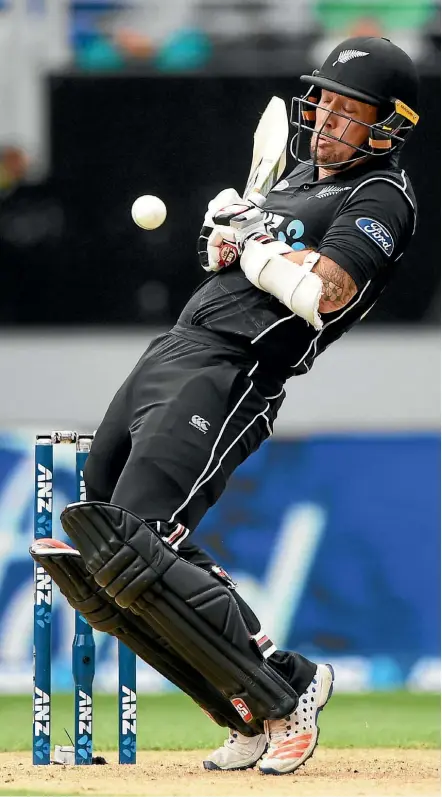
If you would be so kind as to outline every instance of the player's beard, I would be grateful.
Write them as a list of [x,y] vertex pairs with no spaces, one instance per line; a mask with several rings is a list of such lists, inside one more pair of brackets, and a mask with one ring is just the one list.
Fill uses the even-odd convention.
[[339,155],[337,148],[334,147],[331,139],[323,138],[331,144],[324,150],[317,146],[318,142],[318,136],[313,133],[310,144],[310,152],[312,159],[317,166],[322,166],[326,168],[328,164],[332,165],[338,162],[346,161],[353,157],[356,151],[354,148],[349,145],[346,153]]

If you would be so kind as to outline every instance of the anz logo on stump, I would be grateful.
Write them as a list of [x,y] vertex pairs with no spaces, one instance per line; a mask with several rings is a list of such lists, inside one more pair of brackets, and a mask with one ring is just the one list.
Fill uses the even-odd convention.
[[366,235],[376,243],[389,258],[394,251],[394,243],[392,235],[385,226],[375,220],[368,218],[358,218],[355,225]]

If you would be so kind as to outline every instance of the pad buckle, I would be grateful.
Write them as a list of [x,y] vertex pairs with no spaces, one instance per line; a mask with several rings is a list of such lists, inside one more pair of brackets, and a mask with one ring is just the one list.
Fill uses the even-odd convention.
[[233,590],[236,589],[237,585],[223,568],[217,565],[212,565],[211,572],[224,583],[225,583],[228,588]]

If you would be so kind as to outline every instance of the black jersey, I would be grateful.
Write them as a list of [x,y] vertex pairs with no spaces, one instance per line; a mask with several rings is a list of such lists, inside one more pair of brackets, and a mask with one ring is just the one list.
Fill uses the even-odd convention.
[[414,232],[416,221],[416,202],[407,174],[391,161],[382,170],[372,161],[321,180],[316,180],[316,172],[312,165],[300,164],[270,192],[264,207],[266,230],[277,239],[285,242],[295,250],[313,249],[332,259],[352,277],[358,289],[356,294],[346,307],[336,312],[322,315],[323,327],[319,332],[303,319],[293,314],[279,300],[253,286],[236,264],[210,277],[194,292],[177,322],[181,326],[204,327],[247,349],[260,364],[260,368],[282,379],[309,371],[316,357],[368,312],[380,296],[395,270]]

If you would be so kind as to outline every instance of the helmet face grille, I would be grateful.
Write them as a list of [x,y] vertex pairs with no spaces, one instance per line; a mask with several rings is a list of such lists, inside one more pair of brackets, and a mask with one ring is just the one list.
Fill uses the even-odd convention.
[[[358,146],[345,140],[346,133],[354,119],[347,114],[336,111],[332,111],[321,105],[314,92],[315,86],[312,85],[307,94],[301,97],[293,97],[290,122],[297,130],[291,142],[291,153],[298,162],[311,163],[311,158],[307,161],[300,156],[300,151],[303,134],[311,136],[315,130],[318,142],[320,136],[350,146],[354,151],[354,155],[346,160],[327,163],[327,167],[347,167],[368,157],[376,157],[389,156],[403,146],[407,137],[411,133],[415,126],[411,120],[411,113],[416,119],[420,118],[401,101],[393,100],[389,104],[393,110],[389,113],[384,106],[381,114],[384,118],[371,125],[358,120],[357,124],[367,129],[367,140],[362,146]],[[339,137],[324,130],[328,120],[332,115],[345,119],[347,123]],[[316,130],[316,121],[317,109],[321,109],[326,114],[323,125]],[[317,146],[311,154],[314,166],[318,165],[317,160]]]

